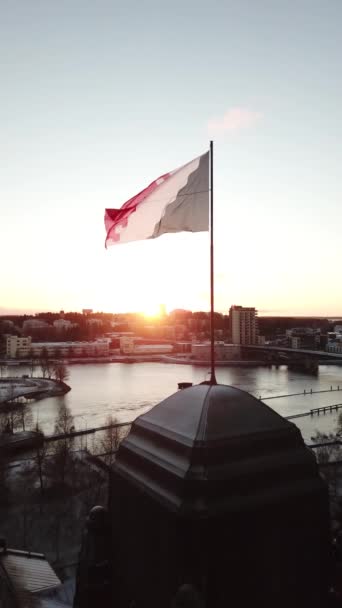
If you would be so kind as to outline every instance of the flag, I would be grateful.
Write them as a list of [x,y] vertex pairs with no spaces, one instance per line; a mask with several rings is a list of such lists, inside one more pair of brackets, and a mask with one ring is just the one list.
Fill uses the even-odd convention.
[[120,209],[105,209],[106,246],[133,241],[156,238],[166,233],[174,233],[184,231],[194,232],[205,231],[209,230],[209,203],[208,199],[209,185],[209,151],[170,173],[164,174],[154,181],[146,188],[123,204]]

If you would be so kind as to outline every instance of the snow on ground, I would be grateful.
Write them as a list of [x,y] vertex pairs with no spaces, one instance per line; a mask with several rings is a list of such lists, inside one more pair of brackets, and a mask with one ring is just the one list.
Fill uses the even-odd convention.
[[75,580],[76,579],[72,578],[67,580],[61,585],[59,587],[48,593],[41,593],[40,596],[41,597],[40,604],[40,608],[65,608],[72,607],[75,591]]
[[9,399],[13,399],[22,396],[28,396],[32,393],[35,393],[42,390],[51,392],[56,390],[56,385],[55,381],[51,379],[33,378],[24,378],[14,377],[12,378],[0,379],[0,403],[1,403]]

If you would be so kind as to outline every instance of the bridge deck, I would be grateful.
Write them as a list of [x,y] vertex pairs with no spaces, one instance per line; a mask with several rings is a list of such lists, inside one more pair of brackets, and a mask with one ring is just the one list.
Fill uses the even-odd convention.
[[267,352],[283,352],[291,354],[300,354],[313,356],[321,358],[334,359],[338,359],[342,360],[342,354],[318,350],[302,349],[295,349],[287,347],[281,346],[271,346],[247,345],[243,345],[241,349],[256,350]]

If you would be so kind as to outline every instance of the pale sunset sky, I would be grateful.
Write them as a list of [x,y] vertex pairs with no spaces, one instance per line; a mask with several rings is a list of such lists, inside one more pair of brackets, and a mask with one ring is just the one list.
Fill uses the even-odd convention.
[[85,307],[108,312],[149,311],[163,302],[169,310],[177,307],[203,311],[209,309],[209,242],[207,233],[168,235],[152,240],[104,248],[104,207],[118,207],[160,175],[205,152],[212,137],[215,148],[215,245],[216,310],[226,312],[232,303],[257,307],[262,314],[342,315],[341,240],[342,78],[342,4],[341,0],[204,0],[125,0],[0,0],[0,253],[1,257],[0,314],[16,311],[79,310]]

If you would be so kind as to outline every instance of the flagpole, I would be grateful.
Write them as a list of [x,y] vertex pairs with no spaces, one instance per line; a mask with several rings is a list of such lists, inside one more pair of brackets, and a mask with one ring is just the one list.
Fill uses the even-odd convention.
[[213,385],[217,384],[215,373],[215,349],[214,326],[214,233],[213,210],[213,142],[211,139],[210,144],[210,323],[211,345],[211,365],[210,384]]

